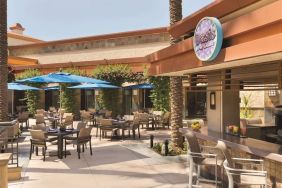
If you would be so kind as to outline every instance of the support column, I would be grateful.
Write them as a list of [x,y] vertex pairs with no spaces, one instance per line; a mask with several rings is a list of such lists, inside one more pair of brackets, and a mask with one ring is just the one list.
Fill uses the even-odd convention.
[[7,188],[8,186],[8,162],[12,156],[12,154],[8,153],[2,153],[4,154],[0,154],[0,188]]

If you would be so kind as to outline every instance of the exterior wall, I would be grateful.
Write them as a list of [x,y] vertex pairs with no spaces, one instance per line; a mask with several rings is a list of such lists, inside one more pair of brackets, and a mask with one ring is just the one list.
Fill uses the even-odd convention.
[[8,46],[15,46],[20,45],[31,44],[35,42],[33,42],[24,40],[20,39],[19,39],[8,37]]
[[131,58],[136,57],[143,57],[153,52],[157,51],[166,47],[169,45],[168,42],[157,42],[159,43],[142,44],[136,45],[124,46],[104,48],[95,48],[91,49],[79,50],[60,52],[48,52],[48,50],[44,51],[44,53],[32,53],[27,49],[23,49],[19,51],[11,51],[11,54],[15,56],[19,56],[23,57],[28,58],[38,59],[39,64],[44,64],[63,63],[70,62],[91,61],[109,59]]

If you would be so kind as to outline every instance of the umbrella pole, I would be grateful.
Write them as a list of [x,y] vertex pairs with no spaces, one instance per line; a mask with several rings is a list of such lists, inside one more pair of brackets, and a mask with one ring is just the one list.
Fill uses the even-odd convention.
[[143,94],[144,92],[143,97],[143,107],[145,110],[145,89],[143,89]]
[[60,123],[62,123],[62,112],[61,114],[62,108],[62,88],[61,83],[59,89],[60,87]]
[[14,113],[14,91],[12,89],[12,116]]

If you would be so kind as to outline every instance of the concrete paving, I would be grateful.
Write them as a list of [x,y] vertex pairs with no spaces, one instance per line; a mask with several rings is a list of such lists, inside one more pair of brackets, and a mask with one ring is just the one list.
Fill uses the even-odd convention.
[[[24,134],[23,142],[20,143],[21,161],[20,165],[23,166],[22,180],[9,183],[9,188],[60,188],[64,187],[71,188],[121,188],[133,187],[140,188],[154,187],[163,188],[181,188],[187,187],[188,176],[186,168],[187,166],[185,156],[169,157],[163,157],[151,150],[148,146],[148,138],[150,134],[154,134],[157,139],[162,139],[168,137],[168,131],[142,131],[142,140],[136,140],[128,139],[123,141],[119,140],[110,141],[109,139],[104,139],[100,140],[94,136],[92,140],[93,156],[90,155],[89,148],[81,155],[81,159],[78,159],[76,148],[69,144],[67,148],[72,154],[61,160],[56,157],[47,156],[45,162],[43,162],[43,157],[39,151],[39,156],[33,155],[31,160],[28,159],[29,146],[29,138],[28,134]],[[48,151],[56,150],[56,145],[48,145]],[[93,129],[93,134],[96,132]]]

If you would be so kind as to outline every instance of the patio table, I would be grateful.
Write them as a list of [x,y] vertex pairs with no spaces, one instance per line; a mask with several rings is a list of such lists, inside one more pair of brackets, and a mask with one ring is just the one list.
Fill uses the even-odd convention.
[[65,131],[61,131],[60,129],[56,129],[54,130],[48,130],[46,131],[46,135],[51,136],[57,136],[58,138],[58,158],[62,159],[63,157],[63,138],[68,135],[74,134],[78,134],[79,132],[79,130],[75,129],[68,129],[70,130],[66,129]]

